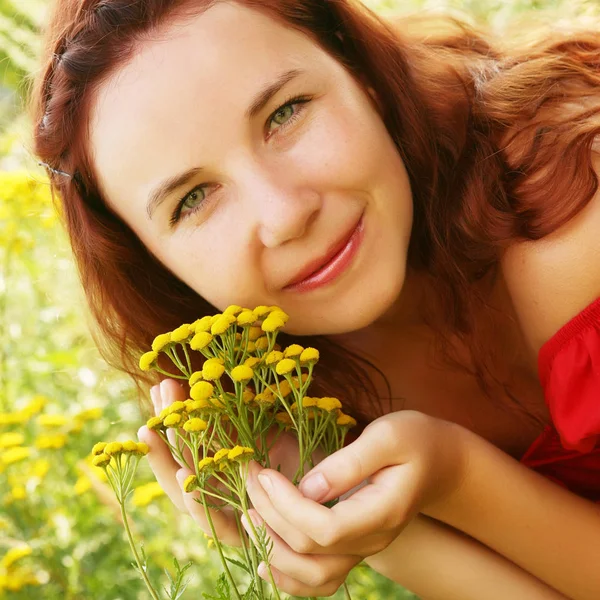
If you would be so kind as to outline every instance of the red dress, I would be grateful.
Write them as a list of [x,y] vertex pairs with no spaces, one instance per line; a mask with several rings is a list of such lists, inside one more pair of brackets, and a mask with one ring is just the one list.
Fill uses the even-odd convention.
[[538,358],[539,375],[552,421],[521,458],[521,462],[577,494],[600,503],[600,297],[582,312],[564,326],[541,348]]

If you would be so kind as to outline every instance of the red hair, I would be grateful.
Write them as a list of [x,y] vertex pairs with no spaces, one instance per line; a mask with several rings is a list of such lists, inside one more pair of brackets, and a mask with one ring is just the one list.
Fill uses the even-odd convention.
[[[485,289],[496,273],[503,248],[520,239],[538,239],[560,227],[588,203],[599,186],[591,163],[592,144],[600,129],[600,34],[592,31],[557,40],[555,36],[509,52],[498,49],[484,35],[456,21],[446,20],[447,30],[424,36],[411,20],[399,20],[394,28],[357,2],[346,0],[243,0],[238,1],[305,33],[348,69],[359,83],[376,91],[383,120],[408,170],[414,199],[414,224],[409,252],[409,267],[430,274],[437,290],[436,325],[442,341],[447,333],[468,339],[474,355],[475,373],[483,384],[492,369],[489,350],[477,326],[485,309]],[[217,311],[152,257],[130,229],[106,205],[98,186],[89,152],[88,117],[97,88],[133,56],[139,43],[157,34],[166,23],[195,16],[216,2],[207,0],[56,0],[46,33],[42,67],[34,85],[31,103],[34,126],[34,150],[43,162],[74,175],[71,179],[51,173],[89,307],[97,325],[94,338],[107,362],[130,374],[142,388],[152,382],[137,369],[138,356],[149,347],[155,335]],[[375,387],[369,376],[369,364],[324,337],[298,340],[321,348],[322,362],[315,385],[327,395],[341,395],[360,418],[369,419],[375,414],[356,404],[361,392],[375,397]]]

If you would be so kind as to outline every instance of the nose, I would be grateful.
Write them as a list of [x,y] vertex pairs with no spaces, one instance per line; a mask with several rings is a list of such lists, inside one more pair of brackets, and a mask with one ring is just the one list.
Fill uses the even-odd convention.
[[293,173],[275,173],[266,170],[254,170],[246,185],[246,192],[244,196],[250,205],[249,209],[256,219],[258,236],[262,244],[268,248],[273,248],[295,239],[302,237],[308,230],[320,211],[322,202],[319,192],[311,188],[304,182],[300,182]]

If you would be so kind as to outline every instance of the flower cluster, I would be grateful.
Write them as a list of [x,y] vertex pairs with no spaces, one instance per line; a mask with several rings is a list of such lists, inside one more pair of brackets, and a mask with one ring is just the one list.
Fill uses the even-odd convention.
[[[157,335],[148,351],[141,356],[139,366],[144,371],[154,370],[169,378],[185,380],[189,387],[189,398],[175,402],[147,421],[147,427],[161,438],[181,464],[187,466],[192,473],[183,484],[185,492],[198,492],[198,502],[202,503],[231,589],[241,598],[212,523],[211,509],[232,508],[238,524],[243,544],[238,564],[245,563],[245,570],[253,575],[253,583],[244,594],[259,600],[266,598],[256,569],[261,561],[269,566],[271,545],[264,527],[255,529],[251,543],[241,526],[242,515],[251,523],[246,485],[248,462],[254,460],[267,469],[271,467],[270,451],[279,437],[286,432],[292,433],[298,440],[299,464],[292,482],[297,485],[307,469],[313,468],[317,449],[329,455],[342,447],[348,430],[357,424],[352,417],[343,413],[340,399],[329,397],[316,398],[307,395],[314,369],[320,358],[318,349],[294,344],[282,349],[277,343],[277,336],[288,320],[288,315],[277,306],[261,306],[251,309],[233,305],[217,315],[202,317],[193,323],[181,325],[172,331]],[[131,481],[126,466],[120,465],[124,455],[140,453],[134,442],[119,443],[97,444],[93,451],[95,465],[114,469],[114,473]],[[164,370],[159,364],[161,354],[169,358],[179,371],[175,373]],[[194,371],[191,358],[193,351],[203,356],[202,368]],[[115,483],[114,488],[120,501],[124,498],[124,493]],[[109,475],[112,484],[117,478]],[[280,597],[274,586],[275,598]]]

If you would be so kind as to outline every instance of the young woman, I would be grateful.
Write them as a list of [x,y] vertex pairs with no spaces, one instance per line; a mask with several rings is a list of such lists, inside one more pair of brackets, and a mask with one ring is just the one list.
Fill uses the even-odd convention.
[[[450,23],[438,36],[407,21],[386,24],[361,6],[347,1],[57,0],[47,32],[45,58],[33,95],[35,151],[49,169],[106,357],[140,381],[134,366],[155,335],[230,305],[280,305],[290,316],[288,333],[322,350],[320,390],[339,397],[366,426],[354,442],[316,467],[296,490],[279,472],[253,469],[248,483],[256,520],[265,520],[275,543],[273,563],[280,588],[295,595],[329,595],[361,559],[426,598],[600,598],[600,447],[600,259],[597,137],[600,132],[600,36],[594,31],[502,51],[467,27]],[[141,429],[155,474],[175,504],[206,526],[190,495],[183,494],[177,480],[187,475],[146,428]],[[172,380],[151,388],[155,411],[187,394]],[[350,491],[356,492],[330,510],[319,503]],[[220,514],[220,534],[234,542],[228,520]]]

